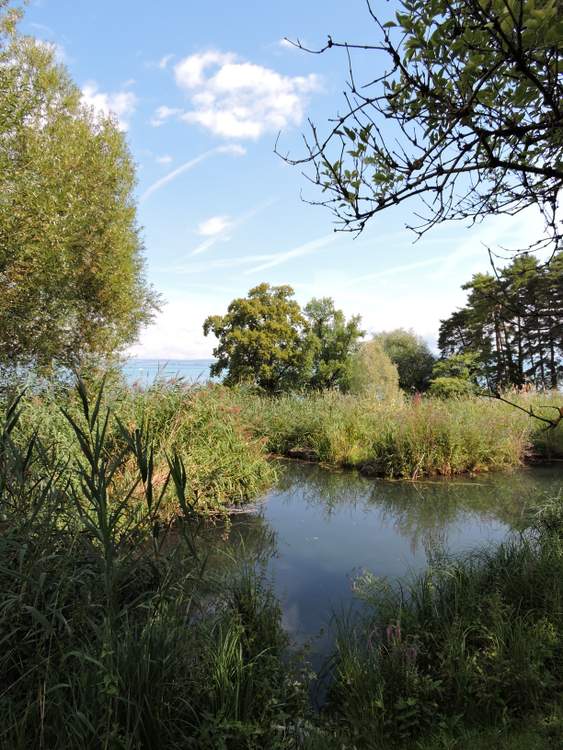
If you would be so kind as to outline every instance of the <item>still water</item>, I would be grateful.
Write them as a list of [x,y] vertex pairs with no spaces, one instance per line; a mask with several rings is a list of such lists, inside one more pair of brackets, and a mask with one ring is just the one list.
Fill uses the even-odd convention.
[[282,605],[284,626],[297,646],[310,642],[314,665],[330,644],[330,622],[333,614],[349,610],[355,604],[351,585],[355,576],[366,569],[391,581],[415,574],[428,564],[429,556],[439,550],[453,554],[460,554],[484,545],[497,543],[525,527],[526,519],[543,496],[556,494],[563,484],[562,464],[455,481],[397,482],[362,477],[352,471],[332,471],[313,464],[280,461],[280,477],[277,487],[268,494],[254,512],[235,515],[229,537],[231,546],[244,547],[246,554],[260,560]]
[[214,360],[210,359],[171,359],[167,360],[161,359],[149,359],[131,358],[122,365],[122,370],[128,384],[144,387],[150,386],[156,380],[163,380],[182,378],[186,383],[205,382],[210,379],[209,369]]

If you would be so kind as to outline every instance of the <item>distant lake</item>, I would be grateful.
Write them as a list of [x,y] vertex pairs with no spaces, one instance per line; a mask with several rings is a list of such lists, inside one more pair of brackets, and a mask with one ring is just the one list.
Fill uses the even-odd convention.
[[210,367],[214,360],[210,359],[142,359],[132,358],[123,363],[122,370],[129,385],[136,384],[147,387],[157,379],[166,379],[181,378],[188,383],[205,382],[210,379]]

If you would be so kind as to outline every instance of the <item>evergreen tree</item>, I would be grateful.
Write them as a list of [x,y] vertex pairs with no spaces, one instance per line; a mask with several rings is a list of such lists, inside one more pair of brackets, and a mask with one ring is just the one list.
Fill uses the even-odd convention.
[[563,252],[559,251],[548,264],[542,264],[535,256],[528,254],[519,256],[496,276],[488,274],[477,274],[463,288],[469,291],[467,304],[441,323],[439,345],[443,359],[458,354],[473,354],[478,364],[478,377],[481,382],[495,389],[511,386],[521,387],[528,383],[538,388],[558,388],[563,371]]

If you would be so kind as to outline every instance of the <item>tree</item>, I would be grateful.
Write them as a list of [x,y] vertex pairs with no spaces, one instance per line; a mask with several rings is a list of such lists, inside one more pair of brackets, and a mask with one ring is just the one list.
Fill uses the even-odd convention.
[[399,376],[399,387],[408,392],[425,391],[428,387],[435,359],[426,342],[412,331],[397,329],[392,331],[384,332],[378,334],[373,338],[382,345],[383,349],[397,367]]
[[[559,0],[401,0],[395,18],[387,21],[377,16],[369,0],[366,5],[378,38],[374,42],[354,43],[329,39],[317,53],[344,47],[348,56],[350,78],[344,113],[336,116],[328,133],[322,136],[313,123],[304,159],[287,160],[294,164],[310,163],[314,168],[310,177],[328,196],[320,202],[333,210],[342,228],[359,232],[376,213],[415,197],[422,198],[425,207],[414,230],[420,234],[441,221],[452,219],[479,220],[490,214],[514,214],[531,205],[541,208],[550,237],[534,246],[550,243],[553,251],[561,238],[561,223],[558,214],[558,194],[563,185],[563,83],[561,77],[563,17]],[[351,53],[373,55],[372,74],[365,83],[356,80],[351,61]]]
[[379,342],[372,340],[361,345],[353,357],[351,366],[350,387],[351,392],[358,395],[366,395],[382,401],[397,396],[399,392],[399,377],[397,368],[385,352]]
[[213,332],[219,343],[212,353],[218,360],[211,366],[211,376],[219,376],[226,370],[225,384],[249,383],[257,385],[269,393],[275,393],[307,385],[310,375],[315,344],[309,332],[307,322],[298,303],[293,299],[294,291],[289,285],[273,286],[263,283],[250,290],[246,298],[238,298],[230,302],[226,316],[213,315],[205,320],[203,329],[206,336]]
[[541,264],[533,255],[525,254],[517,257],[495,276],[488,274],[476,274],[463,288],[469,291],[466,305],[440,324],[439,345],[443,357],[470,354],[475,358],[479,381],[495,391],[510,386],[521,387],[529,382],[538,388],[557,388],[563,372],[563,250],[553,256],[550,265]]
[[436,362],[433,368],[429,392],[434,396],[445,398],[475,394],[478,389],[477,383],[479,370],[478,355],[465,353],[454,355]]
[[331,298],[325,297],[318,299],[314,298],[304,307],[304,314],[308,321],[310,331],[314,338],[315,348],[311,376],[309,386],[315,389],[337,388],[343,391],[349,390],[352,354],[356,351],[359,339],[365,334],[360,328],[361,316],[352,316],[347,322],[342,311],[335,309],[334,302]]
[[108,357],[136,339],[141,326],[150,320],[157,301],[144,279],[144,262],[133,194],[135,183],[134,166],[122,134],[112,118],[99,117],[81,104],[80,92],[54,58],[49,46],[16,34],[15,15],[4,1],[0,7],[0,236],[0,366],[15,367],[20,365],[41,367],[76,366],[89,358]]

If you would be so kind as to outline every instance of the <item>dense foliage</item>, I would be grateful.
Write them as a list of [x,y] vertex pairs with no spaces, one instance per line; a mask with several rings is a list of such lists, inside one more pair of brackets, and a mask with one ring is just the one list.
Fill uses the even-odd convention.
[[337,388],[342,391],[347,391],[350,387],[351,367],[354,353],[358,346],[358,342],[364,333],[360,328],[361,319],[359,315],[354,316],[346,321],[343,311],[335,309],[334,302],[331,298],[326,297],[319,299],[314,298],[304,307],[304,312],[309,324],[309,330],[313,337],[314,351],[312,371],[309,383],[310,388],[321,390],[329,388]]
[[[557,748],[563,738],[561,699],[563,692],[563,648],[562,635],[563,527],[560,500],[546,506],[529,531],[520,540],[510,540],[495,549],[484,550],[458,560],[437,559],[423,575],[398,587],[367,573],[356,580],[356,589],[367,605],[361,620],[352,624],[343,622],[338,638],[335,671],[327,714],[334,719],[336,728],[356,747],[393,747],[393,742],[413,747],[415,738],[441,727],[445,741],[455,726],[501,725],[535,713],[546,717],[540,742],[529,747]],[[473,743],[454,743],[437,747],[482,747]]]
[[[169,453],[165,469],[156,462],[157,435],[146,422],[126,424],[105,409],[102,396],[90,399],[81,387],[80,407],[66,414],[71,450],[20,431],[21,404],[14,400],[3,415],[0,431],[0,684],[0,747],[16,750],[110,748],[129,750],[169,748],[278,748],[285,733],[278,728],[300,711],[301,688],[282,659],[286,644],[277,603],[255,573],[251,549],[222,574],[209,561],[209,546],[201,547],[203,527],[194,521],[199,513],[189,468],[179,453]],[[162,523],[162,505],[168,491],[175,497],[174,525]]]
[[273,286],[263,283],[249,291],[247,298],[238,298],[230,302],[226,316],[209,316],[204,323],[204,334],[214,333],[219,342],[213,353],[217,360],[211,367],[211,375],[219,375],[226,371],[224,381],[228,386],[243,383],[256,385],[270,394],[304,388],[319,389],[335,388],[345,391],[350,387],[352,357],[358,346],[358,340],[364,334],[360,329],[360,316],[354,316],[347,322],[342,310],[336,310],[332,298],[312,299],[303,310],[293,297],[294,293],[290,286]]
[[133,194],[135,182],[134,165],[116,121],[96,115],[81,104],[81,95],[63,67],[55,61],[53,48],[18,34],[15,25],[16,17],[3,2],[0,8],[0,224],[0,368],[24,366],[75,366],[89,357],[110,356],[135,340],[141,326],[149,320],[156,300],[144,281],[142,249]]
[[537,388],[557,388],[563,374],[563,252],[559,251],[549,265],[541,264],[534,256],[526,255],[518,257],[495,276],[488,274],[477,274],[463,287],[469,292],[466,305],[440,324],[439,346],[443,356],[466,355],[473,357],[476,373],[482,384],[495,389],[530,384]]
[[[330,37],[322,51],[343,47],[349,54],[350,80],[343,113],[334,118],[332,128],[325,137],[314,125],[305,160],[314,166],[312,178],[328,196],[322,202],[333,210],[346,229],[361,230],[377,212],[417,196],[424,200],[417,213],[425,212],[416,228],[420,233],[447,219],[479,219],[492,214],[514,214],[532,205],[542,210],[552,250],[562,235],[557,201],[563,182],[563,86],[560,75],[563,28],[561,5],[555,0],[402,0],[391,19],[367,0],[367,18],[371,17],[376,40],[341,41]],[[357,81],[350,52],[370,57],[373,71]]]
[[[407,399],[398,392],[394,398],[381,401],[369,395],[361,397],[330,392],[309,395],[289,394],[274,399],[246,392],[230,391],[232,402],[239,408],[242,420],[256,436],[262,438],[272,453],[301,457],[340,467],[356,467],[366,474],[391,478],[403,477],[413,479],[435,475],[447,476],[518,467],[534,452],[545,457],[563,457],[563,424],[546,432],[544,424],[531,419],[521,411],[491,400],[466,395],[445,400],[428,397]],[[550,415],[549,407],[558,403],[557,394],[549,395],[526,394],[519,397],[517,403],[525,409],[532,407],[539,414]]]
[[435,358],[426,342],[411,330],[397,329],[380,333],[374,337],[382,346],[385,352],[396,366],[398,371],[400,388],[409,393],[425,391],[428,387]]
[[[288,655],[279,606],[258,570],[263,560],[247,539],[220,551],[211,540],[229,538],[229,526],[217,529],[198,521],[203,492],[184,444],[192,433],[209,431],[208,411],[195,401],[182,411],[186,429],[168,413],[165,393],[129,394],[121,404],[112,390],[89,397],[81,384],[74,397],[59,395],[55,402],[15,400],[3,410],[0,431],[0,698],[0,747],[15,748],[154,750],[190,747],[231,750],[310,750],[370,747],[379,750],[413,747],[489,748],[492,737],[499,748],[559,748],[562,735],[560,708],[563,645],[561,641],[562,559],[560,502],[550,504],[522,539],[462,561],[440,561],[410,587],[390,587],[365,573],[355,586],[367,604],[355,620],[339,621],[336,648],[327,665],[328,701],[318,716],[308,703],[306,674]],[[252,397],[255,418],[277,431],[294,415],[293,433],[317,430],[318,446],[326,442],[337,418],[340,435],[355,437],[358,450],[385,416],[380,409],[366,419],[367,402],[331,393],[298,400]],[[438,447],[466,409],[451,414],[438,402],[404,427],[403,447],[418,424],[426,426],[411,438],[413,447],[435,435]],[[237,390],[212,388],[207,397],[221,404],[208,437],[211,447],[231,418],[251,425],[250,414],[233,403]],[[476,421],[470,437],[474,449],[487,424],[498,423],[502,404],[474,402],[498,413]],[[228,453],[236,439],[230,433],[218,453]],[[169,406],[174,415],[180,394],[172,388]],[[515,738],[527,737],[533,725],[530,744],[515,744]],[[518,732],[518,718],[528,719],[524,733]],[[398,414],[399,425],[409,417],[407,409]],[[461,445],[460,435],[452,435],[451,447]],[[391,408],[383,431],[390,432]]]
[[391,400],[399,394],[399,376],[397,368],[378,341],[373,340],[362,343],[352,358],[350,380],[350,390],[352,394],[367,396],[379,401]]

